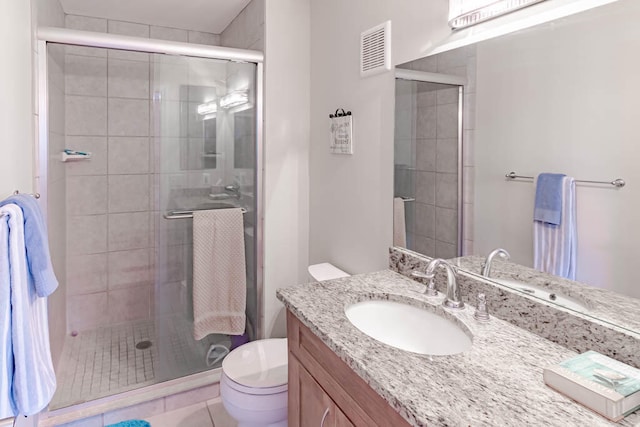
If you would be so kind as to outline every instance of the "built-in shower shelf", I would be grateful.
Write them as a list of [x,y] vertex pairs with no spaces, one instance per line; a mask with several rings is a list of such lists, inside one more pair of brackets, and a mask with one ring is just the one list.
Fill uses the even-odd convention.
[[88,160],[92,158],[92,153],[90,152],[75,152],[70,154],[64,151],[62,152],[61,153],[61,161],[64,162],[73,161],[84,160]]
[[209,153],[205,154],[202,154],[202,157],[205,158],[213,158],[224,157],[224,154],[222,153]]

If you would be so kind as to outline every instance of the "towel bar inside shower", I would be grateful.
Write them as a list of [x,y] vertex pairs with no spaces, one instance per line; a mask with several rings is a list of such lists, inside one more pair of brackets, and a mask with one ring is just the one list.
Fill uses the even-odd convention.
[[[193,218],[193,215],[194,211],[192,210],[173,210],[175,211],[170,211],[164,214],[163,217],[168,220],[178,219]],[[244,208],[240,208],[242,212],[242,214],[246,214],[247,210]],[[236,209],[234,208],[219,208],[222,209]]]
[[[622,178],[618,178],[612,181],[604,181],[582,180],[575,180],[575,182],[580,183],[602,184],[606,184],[614,186],[618,188],[625,187],[626,183]],[[507,179],[528,179],[533,180],[536,178],[532,176],[526,176],[518,175],[512,171],[504,175]]]

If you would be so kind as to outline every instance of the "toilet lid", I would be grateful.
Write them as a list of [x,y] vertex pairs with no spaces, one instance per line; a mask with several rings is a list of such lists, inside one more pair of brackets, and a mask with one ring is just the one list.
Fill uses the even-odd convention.
[[286,384],[288,380],[287,339],[266,339],[251,342],[236,348],[225,357],[222,364],[222,370],[229,379],[241,385],[254,388],[270,388]]

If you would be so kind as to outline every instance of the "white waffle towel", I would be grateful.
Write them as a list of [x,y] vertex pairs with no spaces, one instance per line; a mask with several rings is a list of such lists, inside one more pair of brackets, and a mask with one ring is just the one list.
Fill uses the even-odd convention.
[[399,197],[395,197],[393,203],[393,246],[407,248],[406,237],[405,209],[405,203],[403,199]]
[[193,218],[193,276],[194,338],[199,340],[212,333],[239,335],[244,333],[246,320],[245,316],[246,300],[246,272],[243,221],[242,209],[195,210]]

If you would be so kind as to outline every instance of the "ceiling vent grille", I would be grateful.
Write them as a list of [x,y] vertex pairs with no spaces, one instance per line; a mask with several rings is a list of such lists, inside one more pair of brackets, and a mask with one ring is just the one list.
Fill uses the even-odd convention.
[[391,21],[387,21],[379,25],[361,33],[361,76],[365,77],[387,71],[391,69],[390,47],[391,27]]

